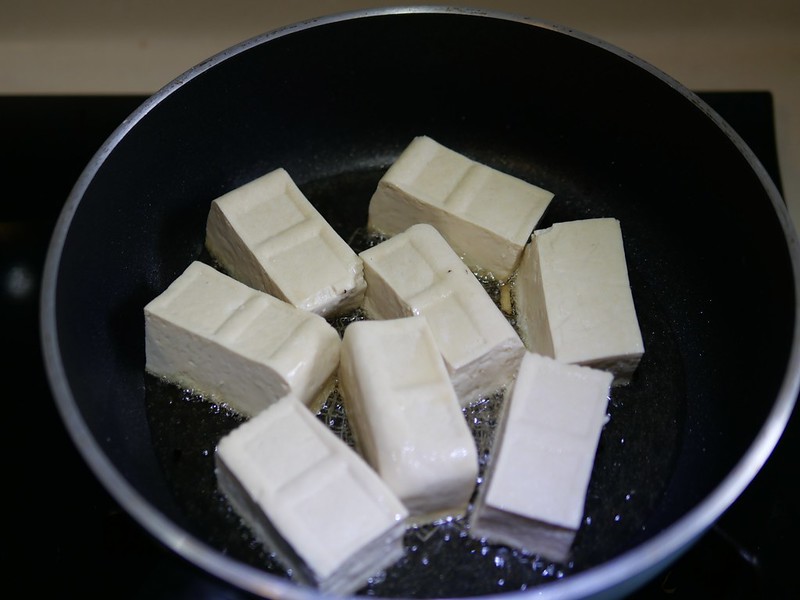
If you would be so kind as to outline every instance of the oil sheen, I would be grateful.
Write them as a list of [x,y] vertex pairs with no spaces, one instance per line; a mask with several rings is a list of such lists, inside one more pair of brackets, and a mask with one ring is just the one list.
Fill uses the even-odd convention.
[[[573,545],[570,559],[561,565],[513,548],[491,544],[470,535],[466,516],[408,528],[405,537],[405,556],[390,568],[374,575],[359,593],[378,597],[463,597],[526,589],[591,568],[634,546],[648,536],[648,519],[661,499],[674,466],[685,409],[685,393],[680,354],[668,321],[661,313],[658,303],[644,287],[636,289],[640,323],[647,350],[630,385],[612,388],[608,406],[608,420],[601,435],[585,505],[584,520]],[[154,446],[178,510],[185,517],[189,531],[228,556],[289,580],[291,576],[271,550],[257,541],[217,488],[214,466],[214,453],[217,441],[244,420],[239,414],[198,394],[146,374],[146,406]],[[303,190],[357,252],[382,241],[353,223],[352,215],[366,210],[363,204],[379,173],[372,171],[359,174],[350,173],[306,184]],[[476,494],[492,451],[495,430],[504,399],[504,389],[492,396],[476,399],[462,411],[478,447],[479,465]],[[344,404],[335,387],[316,416],[348,444],[354,446]],[[515,309],[508,304],[508,295],[496,281],[482,277],[483,286],[515,327]],[[330,321],[341,334],[349,323],[366,317],[358,310]],[[351,207],[339,192],[344,188],[362,205]],[[330,519],[337,519],[337,506],[330,506]],[[532,461],[547,459],[531,456]]]

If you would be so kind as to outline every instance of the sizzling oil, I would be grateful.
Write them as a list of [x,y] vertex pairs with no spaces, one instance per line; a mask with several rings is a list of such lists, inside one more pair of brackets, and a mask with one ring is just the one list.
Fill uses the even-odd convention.
[[[640,324],[647,350],[629,386],[613,388],[608,407],[609,419],[602,432],[586,500],[584,521],[576,537],[569,562],[560,564],[508,547],[490,544],[470,536],[467,516],[408,529],[405,536],[405,555],[392,567],[373,576],[360,594],[384,597],[462,597],[525,589],[590,568],[637,544],[647,535],[648,517],[661,498],[672,469],[682,427],[684,390],[678,347],[657,302],[640,282],[636,290]],[[290,578],[290,574],[270,550],[257,541],[217,488],[214,466],[214,453],[217,441],[244,420],[238,414],[193,393],[147,375],[146,384],[147,410],[154,444],[167,479],[193,533],[227,555],[278,576]],[[478,447],[479,469],[476,492],[491,454],[495,428],[504,401],[502,391],[491,397],[478,399],[463,411]],[[335,388],[316,416],[350,446],[355,448],[341,396]],[[326,190],[316,190],[317,206],[357,252],[381,241],[361,228],[335,221],[336,213],[325,201]],[[485,289],[516,328],[515,312],[505,289],[490,277],[481,277]],[[354,312],[330,321],[341,335],[349,323],[366,317],[361,311]],[[333,187],[362,187],[361,197],[374,181],[375,173],[363,181],[334,182]],[[330,518],[337,519],[336,507],[332,505]],[[308,197],[315,196],[312,184]],[[532,456],[533,461],[546,459]]]

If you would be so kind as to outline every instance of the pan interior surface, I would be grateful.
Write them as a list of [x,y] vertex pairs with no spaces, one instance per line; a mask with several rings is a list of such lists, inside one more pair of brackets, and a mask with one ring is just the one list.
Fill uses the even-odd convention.
[[[235,584],[266,594],[293,594],[284,570],[238,523],[216,491],[212,465],[215,441],[238,422],[234,414],[145,376],[143,308],[195,259],[208,260],[203,248],[206,215],[212,199],[275,168],[283,166],[344,239],[361,243],[368,201],[380,177],[415,135],[426,135],[474,159],[556,193],[540,228],[559,221],[608,216],[621,222],[633,294],[645,342],[645,357],[629,387],[614,389],[587,499],[587,512],[569,563],[557,564],[471,539],[462,523],[409,532],[404,561],[371,582],[364,592],[377,596],[454,597],[548,588],[606,568],[605,586],[617,586],[612,563],[671,528],[715,490],[751,450],[795,366],[796,268],[776,199],[751,160],[687,92],[636,61],[567,30],[491,13],[433,9],[366,13],[318,21],[255,39],[197,69],[157,95],[116,132],[79,181],[55,232],[44,299],[49,368],[60,410],[92,438],[85,452],[99,454],[142,499],[137,518],[167,544],[182,551],[172,536],[176,529],[199,541],[198,562]],[[675,553],[712,523],[708,519],[675,537]],[[161,534],[153,524],[153,515],[175,526]],[[335,421],[340,417],[334,404],[323,418]],[[483,425],[481,405],[469,416]],[[110,489],[125,506],[123,490]]]

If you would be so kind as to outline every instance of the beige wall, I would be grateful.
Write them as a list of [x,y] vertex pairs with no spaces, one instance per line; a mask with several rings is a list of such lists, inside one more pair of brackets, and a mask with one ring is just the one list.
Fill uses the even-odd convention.
[[[256,0],[0,0],[0,94],[105,93],[152,93],[194,65],[236,43],[287,24],[340,11],[404,4],[396,2],[352,2],[337,0],[260,1]],[[495,9],[562,24],[603,39],[646,60],[690,88],[698,90],[758,89],[772,91],[775,101],[779,154],[786,199],[794,222],[800,227],[800,0],[638,0],[590,0],[492,1],[458,3],[463,6]]]

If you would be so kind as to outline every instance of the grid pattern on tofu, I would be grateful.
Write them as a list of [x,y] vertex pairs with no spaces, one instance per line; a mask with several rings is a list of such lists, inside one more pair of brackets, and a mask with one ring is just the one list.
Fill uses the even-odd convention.
[[[350,594],[363,586],[370,575],[390,565],[402,556],[407,510],[370,466],[343,441],[337,437],[300,402],[292,396],[287,396],[220,439],[215,455],[217,476],[221,488],[237,512],[245,518],[262,541],[277,552],[299,581],[319,587],[321,591],[336,594]],[[331,506],[336,506],[336,518],[331,518]]]
[[170,381],[191,388],[219,402],[223,402],[242,415],[251,417],[291,391],[304,402],[312,404],[325,394],[338,365],[341,341],[336,330],[320,316],[296,308],[285,302],[245,285],[201,262],[195,261],[144,309],[145,325],[146,371]]
[[488,464],[484,483],[471,516],[471,527],[475,535],[544,555],[553,560],[562,561],[567,559],[572,542],[582,520],[586,493],[590,479],[598,443],[605,420],[612,375],[608,372],[560,362],[528,351],[523,359],[517,378],[502,415],[495,448]]
[[361,262],[357,255],[309,201],[284,169],[276,169],[215,199],[211,205],[206,227],[206,246],[211,254],[230,275],[248,285],[280,298],[299,308],[327,317],[338,316],[360,305],[365,287]]
[[531,233],[544,214],[554,194],[539,187],[468,158],[444,146],[427,136],[418,136],[410,143],[380,180],[370,202],[368,216],[368,227],[389,236],[399,234],[416,223],[427,223],[436,227],[456,252],[473,271],[490,274],[502,282],[512,275]]
[[414,316],[381,321],[361,321],[350,324],[344,334],[339,375],[339,379],[347,413],[359,450],[409,509],[411,522],[419,524],[445,517],[458,517],[465,513],[476,484],[478,469],[477,450],[445,366],[425,317]]
[[385,319],[424,314],[428,321],[462,406],[497,391],[512,380],[525,348],[517,333],[474,275],[434,227],[427,224],[417,224],[361,253],[367,285],[363,307],[370,318]]

